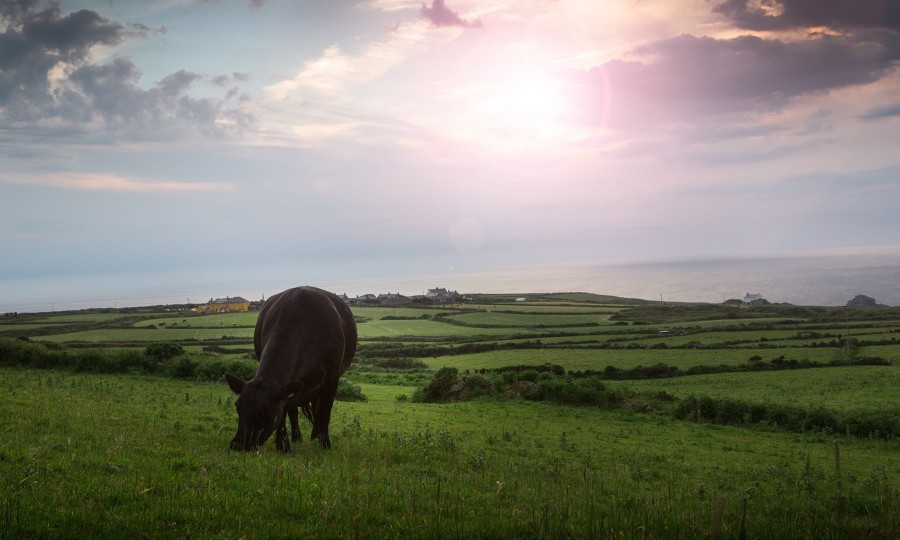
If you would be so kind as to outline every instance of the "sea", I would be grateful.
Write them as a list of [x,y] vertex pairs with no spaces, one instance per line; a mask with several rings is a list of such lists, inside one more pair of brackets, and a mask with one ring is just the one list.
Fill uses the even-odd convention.
[[[464,294],[485,293],[511,293],[586,292],[623,297],[670,302],[700,302],[717,303],[757,293],[770,302],[809,306],[842,306],[857,295],[865,295],[884,305],[900,306],[900,245],[876,248],[809,251],[783,255],[649,261],[582,261],[566,263],[519,265],[464,272],[450,270],[426,275],[389,275],[330,278],[313,276],[303,282],[350,296],[396,292],[408,295],[424,294],[428,289],[442,287]],[[43,284],[0,284],[0,313],[61,311],[103,307],[120,307],[198,303],[214,297],[241,296],[250,300],[261,299],[300,283],[269,277],[257,280],[243,275],[239,280],[219,278],[192,285],[147,275],[137,278],[133,276],[107,277],[98,282],[89,276],[68,281],[59,279]]]

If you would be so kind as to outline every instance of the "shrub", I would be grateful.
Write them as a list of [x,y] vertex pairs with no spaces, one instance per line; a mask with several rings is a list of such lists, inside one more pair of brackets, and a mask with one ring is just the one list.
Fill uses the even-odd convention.
[[178,378],[192,378],[196,375],[198,363],[195,359],[187,356],[177,356],[179,357],[170,358],[163,362],[162,367],[162,373],[167,376]]
[[226,372],[243,380],[250,380],[256,375],[256,366],[254,362],[247,360],[233,360],[228,363]]
[[158,362],[163,362],[167,360],[184,354],[184,350],[182,346],[177,344],[165,342],[149,344],[145,349],[145,354],[153,358]]
[[76,372],[85,371],[83,372],[100,371],[99,367],[101,359],[100,351],[93,349],[80,351],[75,355],[75,361],[73,366]]
[[611,401],[605,394],[605,386],[597,377],[576,379],[569,377],[558,377],[552,379],[542,380],[522,396],[526,399],[536,401],[549,401],[561,404],[584,405],[606,405]]
[[360,385],[353,385],[349,379],[342,377],[339,381],[336,397],[337,400],[344,401],[367,401],[367,397],[363,394]]
[[465,384],[459,399],[469,399],[479,397],[491,396],[497,394],[497,387],[493,381],[481,375],[469,375],[464,380]]
[[444,367],[437,371],[430,382],[426,384],[422,390],[421,394],[417,391],[413,397],[413,401],[437,402],[446,400],[449,395],[449,390],[458,382],[458,372],[457,368],[449,367]]
[[428,367],[426,363],[415,358],[403,357],[399,357],[397,358],[383,358],[375,359],[374,365],[381,368],[396,369],[425,369]]
[[196,369],[196,377],[201,380],[210,381],[218,381],[222,379],[227,371],[226,363],[220,358],[212,358],[206,361],[199,362]]

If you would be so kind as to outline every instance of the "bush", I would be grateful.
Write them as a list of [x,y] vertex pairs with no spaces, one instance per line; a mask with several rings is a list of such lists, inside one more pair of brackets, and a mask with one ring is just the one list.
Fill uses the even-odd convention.
[[225,361],[217,357],[198,363],[195,373],[198,379],[212,382],[222,380],[226,372],[228,372]]
[[458,382],[458,369],[450,367],[444,367],[437,371],[430,382],[423,388],[421,394],[417,391],[413,397],[413,401],[436,402],[448,400],[450,389]]
[[360,385],[353,385],[349,379],[342,377],[339,381],[336,397],[337,400],[342,401],[360,401],[364,402],[367,401],[367,397],[363,394]]
[[253,378],[256,373],[256,363],[248,360],[233,360],[227,364],[226,372],[245,381]]
[[611,401],[605,394],[605,385],[597,378],[583,378],[577,379],[569,377],[559,377],[552,379],[542,380],[522,396],[526,399],[536,401],[548,401],[561,404],[582,405],[606,405]]
[[161,363],[167,360],[184,354],[184,350],[182,346],[177,344],[166,342],[159,343],[154,343],[147,346],[144,351],[146,355],[155,359],[156,361]]
[[469,375],[464,380],[464,387],[458,398],[463,400],[478,397],[494,396],[497,392],[497,387],[493,381],[481,375]]
[[198,362],[193,358],[186,356],[179,356],[174,358],[170,358],[163,362],[162,367],[162,373],[167,376],[178,378],[194,378],[197,372]]
[[424,362],[415,358],[403,357],[399,357],[397,358],[379,358],[374,360],[374,365],[381,368],[396,369],[427,369],[428,365]]

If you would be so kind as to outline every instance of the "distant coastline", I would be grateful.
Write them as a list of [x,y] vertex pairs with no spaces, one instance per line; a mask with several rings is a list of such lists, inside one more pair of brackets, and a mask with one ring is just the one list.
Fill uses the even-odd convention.
[[436,287],[444,287],[464,293],[515,293],[584,292],[648,300],[719,303],[729,299],[743,298],[747,293],[758,293],[771,302],[804,305],[842,306],[859,294],[874,298],[878,303],[893,306],[900,305],[900,248],[892,246],[884,249],[811,252],[790,256],[731,258],[641,262],[580,262],[565,264],[527,265],[470,272],[452,272],[420,276],[382,276],[338,279],[299,272],[303,277],[292,280],[240,273],[241,280],[214,279],[197,284],[198,276],[180,283],[172,276],[76,276],[64,279],[49,278],[0,283],[0,312],[35,312],[203,302],[212,297],[239,296],[254,300],[300,284],[313,284],[350,297],[370,293],[400,293],[414,296]]

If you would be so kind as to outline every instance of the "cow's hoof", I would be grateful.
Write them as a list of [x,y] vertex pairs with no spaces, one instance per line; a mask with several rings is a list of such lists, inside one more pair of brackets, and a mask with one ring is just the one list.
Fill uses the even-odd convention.
[[276,446],[278,450],[284,453],[290,452],[291,450],[290,442],[286,438],[282,440],[276,441]]

